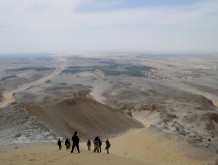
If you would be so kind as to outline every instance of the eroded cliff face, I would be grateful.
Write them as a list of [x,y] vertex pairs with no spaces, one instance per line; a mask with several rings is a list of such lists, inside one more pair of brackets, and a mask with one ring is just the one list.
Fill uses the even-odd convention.
[[[144,124],[145,127],[151,127],[153,126],[165,132],[170,133],[177,134],[182,136],[186,139],[193,144],[214,150],[214,151],[218,151],[218,140],[217,117],[218,113],[217,108],[213,103],[213,101],[204,96],[183,91],[173,88],[156,86],[152,83],[153,89],[151,90],[147,90],[146,92],[142,92],[136,89],[132,91],[128,90],[128,95],[127,91],[118,93],[114,96],[110,97],[106,103],[111,106],[120,109]],[[109,96],[109,93],[106,94]],[[128,98],[127,96],[131,96]]]

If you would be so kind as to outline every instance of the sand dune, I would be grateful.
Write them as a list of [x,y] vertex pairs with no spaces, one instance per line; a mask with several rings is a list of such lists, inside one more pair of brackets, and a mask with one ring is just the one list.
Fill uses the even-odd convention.
[[99,164],[110,165],[116,164],[116,165],[120,164],[131,165],[133,164],[138,165],[145,165],[144,161],[140,161],[132,159],[125,158],[115,155],[108,155],[105,153],[100,155],[95,153],[84,150],[81,151],[81,154],[72,154],[68,151],[64,150],[59,151],[56,146],[49,146],[45,145],[47,146],[41,146],[29,149],[23,149],[8,153],[0,153],[0,164],[3,165],[22,165],[26,164],[37,165],[41,164],[52,165],[58,165],[62,164],[67,165],[76,165],[80,164],[81,165],[92,164],[101,165]]
[[[131,165],[148,165],[152,164],[171,165],[185,165],[189,164],[194,165],[201,165],[211,163],[215,161],[215,155],[206,151],[201,151],[185,143],[180,139],[179,140],[175,137],[166,137],[159,133],[155,131],[151,131],[140,129],[141,130],[136,130],[110,140],[112,145],[110,151],[110,155],[106,154],[105,150],[102,150],[102,153],[95,153],[91,151],[87,151],[86,143],[80,143],[81,153],[79,154],[75,153],[71,154],[69,150],[65,150],[64,145],[60,152],[57,145],[40,145],[12,151],[8,152],[0,152],[0,165],[9,165],[37,164],[35,165],[42,164],[52,165],[59,164],[69,164],[73,165],[82,164],[80,165],[93,164],[116,165],[120,164]],[[105,145],[104,143],[102,149]]]
[[73,99],[68,99],[61,102],[55,105],[49,106],[40,106],[33,104],[26,104],[26,110],[30,113],[28,114],[36,116],[41,120],[47,123],[51,124],[55,131],[64,137],[72,136],[73,132],[76,130],[80,133],[81,137],[86,138],[92,138],[98,135],[102,137],[106,137],[120,133],[126,131],[131,128],[142,128],[143,125],[124,113],[111,108],[95,101],[91,99],[85,98],[75,98]]
[[127,134],[118,137],[111,140],[112,144],[113,144],[114,148],[112,149],[115,154],[128,158],[136,159],[141,161],[148,162],[151,164],[158,164],[162,165],[164,164],[168,165],[185,164],[183,165],[192,164],[197,164],[201,165],[206,164],[214,159],[215,159],[216,155],[214,153],[198,149],[184,141],[181,137],[172,135],[166,135],[162,133],[157,130],[147,129],[141,129],[139,130],[132,131]]

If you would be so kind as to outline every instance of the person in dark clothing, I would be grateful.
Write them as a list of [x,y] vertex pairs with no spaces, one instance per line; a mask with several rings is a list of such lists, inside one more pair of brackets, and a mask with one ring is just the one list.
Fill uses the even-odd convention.
[[96,152],[96,150],[99,154],[99,137],[97,135],[93,142],[94,144],[94,150],[92,151]]
[[78,153],[80,153],[79,146],[79,137],[77,136],[77,132],[74,132],[74,134],[72,138],[72,144],[73,142],[72,147],[71,153],[73,153],[75,146],[77,149]]
[[107,152],[108,155],[109,153],[109,149],[111,146],[111,145],[108,139],[104,142],[106,142],[106,146],[105,149]]
[[99,152],[101,152],[101,150],[102,142],[100,138],[99,139]]
[[70,139],[67,138],[65,141],[66,150],[68,150],[69,149],[71,144],[70,143]]
[[89,140],[88,139],[87,144],[88,150],[91,150],[91,141]]
[[62,146],[60,138],[59,138],[57,143],[59,147],[59,150],[61,150]]

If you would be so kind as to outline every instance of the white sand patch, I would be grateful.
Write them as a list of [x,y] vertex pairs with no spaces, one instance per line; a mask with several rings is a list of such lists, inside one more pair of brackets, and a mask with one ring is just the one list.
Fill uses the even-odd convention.
[[160,118],[160,113],[156,111],[152,112],[151,111],[147,111],[143,110],[145,111],[141,111],[133,112],[132,114],[133,118],[134,118],[140,122],[146,127],[150,127],[150,126],[155,124],[159,122]]
[[104,72],[103,72],[100,70],[96,70],[94,74],[94,76],[96,79],[96,83],[94,87],[90,93],[91,96],[97,101],[103,104],[105,104],[103,103],[107,100],[106,99],[103,94],[107,91],[108,91],[109,85],[109,83],[108,82],[104,80]]
[[1,102],[0,103],[0,108],[6,107],[8,104],[14,101],[13,96],[13,92],[8,91],[4,91],[6,92],[3,92],[2,97],[3,97]]
[[93,76],[93,73],[91,72],[81,72],[77,74],[78,76],[83,77],[88,77]]
[[218,100],[213,100],[213,104],[218,108]]
[[94,87],[90,93],[91,96],[97,101],[103,104],[104,104],[104,103],[106,99],[103,95],[104,91],[105,92],[107,88],[107,83],[105,82],[101,82],[95,85],[97,86]]

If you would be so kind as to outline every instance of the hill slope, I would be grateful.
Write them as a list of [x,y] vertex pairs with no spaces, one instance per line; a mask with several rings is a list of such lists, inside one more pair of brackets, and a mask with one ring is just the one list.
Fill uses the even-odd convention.
[[144,126],[129,116],[121,112],[104,105],[96,101],[86,98],[75,98],[73,99],[68,99],[61,102],[57,104],[50,106],[41,106],[29,103],[25,105],[26,109],[29,113],[31,115],[37,116],[40,120],[51,125],[55,131],[64,137],[68,137],[72,136],[73,132],[76,130],[81,138],[93,138],[98,135],[104,138],[120,133],[124,132],[131,128],[141,128]]

